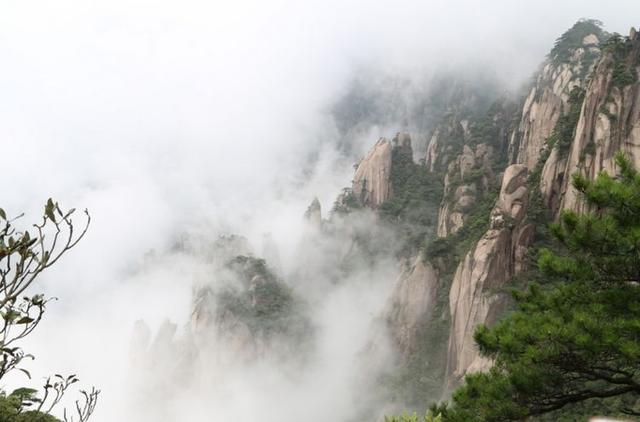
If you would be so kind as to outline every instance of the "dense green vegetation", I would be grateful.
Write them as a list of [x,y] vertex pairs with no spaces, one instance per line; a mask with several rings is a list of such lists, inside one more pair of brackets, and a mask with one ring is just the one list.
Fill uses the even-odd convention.
[[620,178],[614,178],[602,172],[595,181],[589,181],[580,176],[574,176],[573,184],[591,206],[592,212],[582,215],[564,210],[560,223],[552,226],[552,233],[563,248],[561,253],[541,249],[538,264],[541,283],[534,283],[524,292],[514,294],[519,308],[490,329],[483,326],[478,327],[475,338],[483,354],[496,360],[491,372],[467,375],[464,385],[454,393],[451,405],[434,406],[434,414],[441,414],[444,421],[496,421],[519,420],[529,416],[537,416],[542,420],[575,420],[594,413],[640,415],[640,273],[640,176],[624,156],[620,155],[615,158],[620,169]]
[[585,90],[577,86],[572,89],[568,101],[569,111],[560,117],[551,136],[546,142],[557,149],[561,157],[566,157],[569,152],[571,146],[574,138],[576,129],[585,95]]
[[612,85],[621,88],[631,84],[635,82],[635,75],[633,71],[627,67],[624,63],[616,62],[613,67],[612,76]]
[[491,158],[492,170],[497,173],[504,170],[505,165],[508,161],[507,155],[510,129],[514,127],[518,122],[513,120],[518,116],[518,105],[507,97],[502,97],[493,102],[484,115],[474,120],[470,126],[469,131],[469,144],[472,145],[484,144],[493,147],[493,153]]
[[283,282],[266,266],[266,262],[262,259],[246,256],[238,256],[228,261],[227,266],[239,280],[242,287],[240,289],[229,287],[218,294],[217,299],[219,305],[217,311],[220,315],[228,311],[245,323],[254,334],[269,336],[276,334],[285,334],[301,338],[309,334],[310,323],[303,313],[303,302],[295,296],[290,287]]
[[458,121],[465,118],[473,118],[484,111],[501,93],[502,87],[495,78],[495,75],[479,66],[477,69],[467,69],[443,68],[431,78],[418,83],[407,79],[386,76],[379,78],[365,72],[350,82],[342,96],[334,105],[330,111],[342,138],[339,142],[341,148],[350,151],[352,144],[349,139],[353,134],[364,133],[372,126],[387,127],[404,121],[404,129],[411,132],[426,133],[443,120],[449,117]]
[[440,396],[445,377],[445,366],[449,328],[449,312],[446,280],[442,280],[441,284],[438,288],[438,295],[430,318],[423,321],[417,331],[415,348],[391,374],[387,374],[381,381],[387,387],[392,401],[402,402],[411,409],[424,408],[424,397],[436,397]]
[[[600,41],[607,39],[608,35],[602,29],[602,22],[591,19],[584,19],[579,21],[557,39],[549,55],[555,64],[568,63],[575,49],[583,46],[583,38],[591,34],[596,35]],[[592,62],[596,57],[591,57],[588,59]]]
[[[490,170],[482,167],[471,170],[462,178],[456,174],[450,181],[449,193],[445,200],[453,201],[452,196],[458,186],[465,185],[474,185],[481,198],[467,212],[464,226],[455,233],[443,238],[438,237],[427,239],[423,249],[425,258],[433,262],[444,263],[444,273],[451,275],[461,260],[486,231],[489,227],[491,211],[495,204],[499,191],[499,186],[491,177],[491,173],[497,173],[504,170],[506,159],[505,154],[499,151],[506,151],[508,128],[512,126],[515,113],[514,104],[504,98],[496,101],[490,106],[485,114],[470,122],[468,145],[476,146],[482,143],[493,148]],[[486,177],[487,187],[482,183]]]
[[538,160],[535,166],[529,174],[527,181],[527,186],[529,190],[529,201],[526,215],[529,221],[534,222],[537,237],[547,237],[547,223],[550,217],[549,210],[545,204],[540,189],[540,185],[543,167],[551,152],[552,145],[547,141],[541,152]]
[[[430,220],[411,220],[414,227],[428,227],[429,230],[420,231],[414,229],[417,236],[413,236],[412,251],[421,250],[424,258],[430,262],[439,274],[436,298],[428,318],[423,320],[416,333],[415,348],[401,363],[395,372],[383,380],[390,388],[393,400],[402,401],[410,408],[419,409],[424,403],[424,397],[435,397],[441,395],[445,379],[445,366],[449,328],[449,307],[448,294],[455,270],[460,262],[489,227],[491,211],[494,207],[498,192],[498,187],[492,177],[492,171],[502,171],[505,159],[498,154],[492,154],[492,169],[481,167],[467,172],[462,179],[457,171],[449,181],[450,194],[441,201],[453,201],[452,192],[462,184],[474,186],[480,198],[466,213],[464,226],[455,233],[445,238],[436,237],[433,229],[442,195],[442,173],[427,173],[427,169],[413,163],[409,154],[402,155],[399,150],[393,162],[402,171],[392,175],[395,196],[399,192],[402,199],[408,193],[417,193],[425,205],[416,208],[424,217],[428,215]],[[449,122],[446,126],[452,130],[445,131],[450,137],[445,139],[448,153],[461,153],[465,141],[472,146],[483,144],[498,150],[504,148],[506,141],[505,128],[511,125],[512,104],[504,100],[495,102],[485,113],[469,122],[469,132],[467,136],[458,122]],[[411,202],[395,199],[381,208],[382,213],[395,208],[385,208],[392,204],[401,211]],[[426,193],[420,184],[431,183],[438,188]],[[404,183],[407,178],[410,183]],[[422,178],[418,175],[423,172]]]
[[426,244],[424,250],[425,258],[433,262],[440,262],[444,263],[445,273],[452,276],[458,264],[489,228],[491,211],[495,205],[498,193],[498,187],[494,188],[481,199],[469,213],[467,220],[464,226],[455,233],[446,237],[439,237],[429,240]]
[[401,253],[410,254],[419,248],[427,236],[433,233],[433,229],[437,223],[438,206],[442,197],[442,175],[437,173],[430,173],[425,166],[414,163],[411,147],[394,147],[392,151],[392,162],[390,180],[393,192],[392,198],[380,205],[379,212],[382,217],[396,225],[401,236],[406,239],[404,248]]
[[497,188],[492,188],[470,211],[466,224],[456,233],[444,238],[435,237],[433,233],[429,236],[422,236],[422,247],[424,258],[429,260],[439,272],[436,300],[431,311],[431,317],[423,321],[416,334],[416,348],[410,353],[393,374],[385,378],[384,383],[389,386],[392,393],[392,399],[401,400],[412,408],[417,408],[424,403],[424,397],[435,397],[441,394],[445,377],[445,367],[443,363],[446,359],[447,342],[449,333],[449,311],[448,294],[455,270],[460,261],[489,227],[491,209],[493,208],[497,195]]
[[423,405],[425,397],[436,397],[441,394],[445,378],[445,366],[450,319],[449,302],[448,294],[455,271],[459,263],[489,227],[490,212],[495,203],[497,192],[493,191],[482,199],[471,212],[466,225],[454,234],[443,238],[435,237],[428,241],[424,249],[424,255],[436,268],[439,274],[436,299],[429,319],[423,321],[416,334],[416,350],[407,357],[394,376],[388,379],[398,400],[402,400],[411,408],[418,408]]
[[629,61],[630,54],[632,50],[632,41],[627,37],[623,37],[618,34],[615,34],[607,40],[604,47],[606,52],[610,54],[612,58],[612,86],[619,88],[623,88],[637,81],[637,75],[634,68],[633,61]]
[[343,188],[342,193],[338,197],[334,203],[331,210],[332,214],[343,215],[347,214],[353,210],[358,209],[362,207],[359,202],[358,199],[351,188]]
[[397,416],[385,417],[385,422],[442,422],[442,415],[434,415],[430,410],[424,416],[420,416],[416,413],[411,414],[405,413],[401,416]]
[[8,395],[4,393],[0,393],[0,421],[5,422],[56,422],[60,420],[48,414],[34,410],[28,410],[40,401],[36,398],[37,390],[21,388],[15,391]]

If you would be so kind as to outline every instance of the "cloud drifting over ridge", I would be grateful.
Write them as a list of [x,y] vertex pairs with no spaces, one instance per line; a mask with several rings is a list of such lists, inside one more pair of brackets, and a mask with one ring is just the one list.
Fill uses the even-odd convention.
[[[594,1],[479,2],[465,1],[238,1],[232,2],[123,0],[101,1],[60,0],[55,1],[6,0],[0,7],[0,141],[6,180],[0,204],[7,211],[35,216],[46,197],[53,196],[65,205],[90,208],[95,219],[89,237],[43,280],[43,288],[62,299],[51,307],[51,319],[32,341],[40,370],[79,369],[84,381],[116,387],[119,380],[106,381],[111,366],[121,364],[133,318],[144,317],[157,324],[166,316],[183,323],[188,318],[191,280],[197,264],[184,260],[143,280],[133,280],[126,275],[148,249],[166,250],[183,231],[229,231],[243,233],[255,241],[268,231],[273,233],[286,258],[292,256],[302,229],[298,220],[311,198],[318,194],[325,208],[351,177],[351,163],[332,148],[337,133],[326,111],[360,69],[417,78],[446,66],[486,65],[513,87],[531,73],[560,33],[581,17],[601,18],[609,31],[626,32],[640,11],[637,1],[619,1],[613,6]],[[77,345],[74,353],[53,353],[54,343],[61,339]],[[75,354],[100,353],[100,368],[90,359]],[[106,403],[115,403],[109,391],[104,392]]]

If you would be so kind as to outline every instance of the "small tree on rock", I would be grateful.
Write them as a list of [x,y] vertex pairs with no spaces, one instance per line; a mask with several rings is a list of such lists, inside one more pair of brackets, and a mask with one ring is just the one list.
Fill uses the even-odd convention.
[[[22,215],[15,218],[9,218],[4,210],[0,207],[0,381],[11,371],[21,371],[30,378],[30,373],[22,366],[25,360],[33,359],[32,355],[26,352],[19,346],[19,342],[34,331],[43,318],[47,305],[52,299],[40,294],[31,294],[30,288],[41,274],[53,265],[85,236],[90,223],[90,214],[85,210],[85,222],[79,231],[71,218],[75,215],[75,209],[64,211],[50,198],[45,205],[42,220],[26,230],[20,230],[14,225]],[[50,415],[69,388],[79,380],[75,375],[66,376],[56,375],[46,380],[41,396],[36,390],[21,387],[10,394],[0,393],[0,420],[22,422],[46,422],[58,420]],[[65,421],[86,422],[95,408],[99,391],[94,388],[89,391],[81,391],[82,398],[75,403],[76,409],[72,412],[64,412]]]

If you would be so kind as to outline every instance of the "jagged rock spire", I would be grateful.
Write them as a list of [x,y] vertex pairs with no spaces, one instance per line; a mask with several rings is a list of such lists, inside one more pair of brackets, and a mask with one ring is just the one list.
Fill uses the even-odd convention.
[[309,222],[315,227],[320,227],[322,220],[321,205],[317,197],[315,197],[305,212],[304,217]]
[[392,144],[385,138],[380,138],[373,147],[359,163],[354,176],[353,185],[353,191],[356,198],[362,205],[368,206],[375,208],[391,197],[391,185],[390,180],[391,170]]

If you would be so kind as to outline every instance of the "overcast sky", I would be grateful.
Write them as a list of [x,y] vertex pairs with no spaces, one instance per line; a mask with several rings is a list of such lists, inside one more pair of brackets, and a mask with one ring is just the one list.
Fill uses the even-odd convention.
[[[522,79],[531,73],[560,33],[581,17],[600,18],[609,30],[626,32],[640,13],[640,3],[633,1],[475,1],[242,1],[60,0],[56,1],[6,0],[0,4],[0,96],[0,134],[7,173],[16,175],[27,162],[33,167],[28,177],[14,177],[4,191],[3,207],[26,211],[50,195],[75,203],[87,201],[87,192],[149,183],[147,195],[180,196],[181,189],[194,190],[185,201],[234,185],[259,185],[262,190],[289,169],[295,175],[296,161],[315,140],[331,133],[319,112],[338,96],[357,69],[365,68],[416,76],[447,64],[465,64],[474,59],[499,69],[505,79]],[[129,210],[138,209],[129,201]]]

